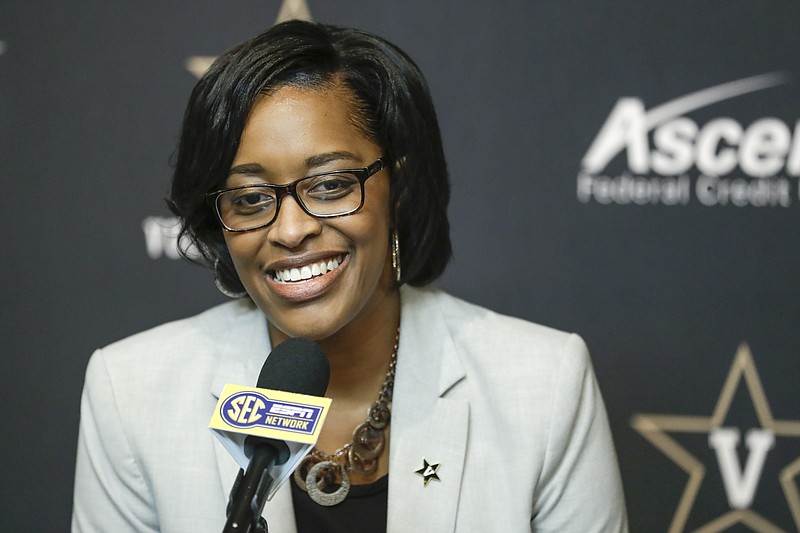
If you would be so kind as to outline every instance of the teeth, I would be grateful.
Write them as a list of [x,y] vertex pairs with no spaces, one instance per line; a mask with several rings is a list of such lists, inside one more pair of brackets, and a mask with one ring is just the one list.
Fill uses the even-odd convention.
[[343,260],[345,256],[341,255],[325,261],[314,263],[296,268],[278,270],[273,273],[273,280],[283,283],[307,280],[322,275],[337,268]]

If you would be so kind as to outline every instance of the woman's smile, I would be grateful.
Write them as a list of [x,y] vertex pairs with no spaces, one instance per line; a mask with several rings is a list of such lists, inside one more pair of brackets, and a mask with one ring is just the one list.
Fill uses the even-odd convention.
[[325,275],[339,267],[346,257],[341,254],[336,256],[302,265],[284,268],[275,268],[269,272],[272,276],[273,280],[279,283],[302,283],[312,278]]
[[344,272],[349,261],[350,254],[340,254],[319,259],[309,260],[301,258],[282,260],[267,271],[266,279],[269,287],[278,297],[290,302],[298,303],[308,301],[319,297],[327,293],[331,287]]

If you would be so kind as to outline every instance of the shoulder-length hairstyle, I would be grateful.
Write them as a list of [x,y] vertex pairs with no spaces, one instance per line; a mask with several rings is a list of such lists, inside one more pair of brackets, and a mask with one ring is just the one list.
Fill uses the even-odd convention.
[[187,252],[188,245],[181,248],[184,255],[215,269],[218,281],[231,292],[243,292],[243,287],[235,271],[213,208],[206,201],[206,194],[223,187],[237,150],[250,111],[258,96],[288,85],[311,88],[324,88],[336,80],[352,91],[361,117],[353,117],[369,138],[381,147],[390,167],[390,198],[393,209],[393,224],[400,243],[401,283],[422,286],[441,276],[451,256],[448,217],[449,183],[438,121],[426,81],[416,64],[401,49],[381,38],[362,31],[303,21],[290,21],[278,25],[234,48],[218,58],[194,88],[184,115],[168,206],[181,220],[181,243],[194,245],[201,256]]

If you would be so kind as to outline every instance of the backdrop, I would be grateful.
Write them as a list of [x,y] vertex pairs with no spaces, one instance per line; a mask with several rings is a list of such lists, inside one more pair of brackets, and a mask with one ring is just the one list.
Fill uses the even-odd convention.
[[83,370],[93,349],[161,322],[193,314],[221,301],[209,273],[176,258],[174,231],[163,202],[184,104],[207,59],[273,24],[282,9],[308,11],[315,20],[359,27],[387,37],[414,56],[428,77],[440,117],[453,185],[451,216],[456,257],[438,285],[463,298],[509,314],[579,333],[588,341],[609,412],[620,461],[633,531],[797,531],[800,526],[800,357],[800,295],[798,230],[800,155],[800,3],[756,1],[563,1],[451,2],[375,0],[241,0],[37,2],[5,1],[0,9],[0,176],[4,235],[1,386],[4,411],[1,531],[68,529]]

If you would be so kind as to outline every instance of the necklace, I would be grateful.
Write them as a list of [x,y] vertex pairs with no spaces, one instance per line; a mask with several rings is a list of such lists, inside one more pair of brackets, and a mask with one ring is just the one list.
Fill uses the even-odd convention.
[[332,454],[325,454],[314,448],[295,470],[294,479],[299,488],[307,492],[312,500],[323,506],[331,506],[339,504],[347,497],[351,485],[349,477],[350,471],[365,477],[374,474],[377,470],[380,456],[385,448],[386,441],[385,430],[390,421],[392,396],[399,342],[399,328],[398,328],[388,370],[377,398],[368,411],[367,420],[354,430],[352,440]]

